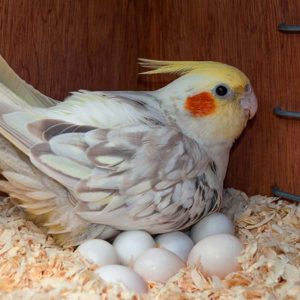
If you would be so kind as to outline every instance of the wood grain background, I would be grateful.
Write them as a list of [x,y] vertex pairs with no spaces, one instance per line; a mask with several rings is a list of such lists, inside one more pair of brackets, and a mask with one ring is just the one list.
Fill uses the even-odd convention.
[[259,100],[259,113],[235,145],[231,157],[227,179],[225,185],[241,189],[250,194],[270,194],[270,187],[276,184],[286,190],[300,194],[300,122],[276,118],[272,113],[273,108],[279,104],[285,109],[300,111],[300,34],[283,34],[276,29],[280,21],[300,25],[300,1],[294,0],[101,0],[0,0],[0,52],[20,76],[40,90],[53,98],[62,99],[70,92],[81,88],[94,90],[153,89],[166,84],[172,77],[166,76],[138,77],[137,57],[172,60],[216,60],[231,64],[243,70],[251,80]]

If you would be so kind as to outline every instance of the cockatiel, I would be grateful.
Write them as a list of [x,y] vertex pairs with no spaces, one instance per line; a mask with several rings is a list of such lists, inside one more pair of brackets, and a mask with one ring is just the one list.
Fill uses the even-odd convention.
[[185,229],[209,213],[217,210],[220,204],[224,180],[231,146],[257,110],[257,101],[248,78],[238,69],[222,63],[207,61],[202,62],[141,60],[141,66],[152,69],[145,74],[174,73],[182,76],[163,88],[153,91],[94,92],[82,90],[73,93],[62,103],[43,95],[19,78],[1,57],[0,66],[0,153],[0,168],[5,179],[0,182],[0,190],[4,191],[25,210],[33,221],[42,226],[62,245],[76,245],[87,239],[98,237],[106,239],[113,236],[120,230],[145,230],[153,234]]

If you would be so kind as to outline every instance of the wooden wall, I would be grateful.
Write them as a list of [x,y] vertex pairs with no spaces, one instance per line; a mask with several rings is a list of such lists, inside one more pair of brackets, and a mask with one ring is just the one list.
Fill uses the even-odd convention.
[[300,34],[286,34],[278,32],[277,25],[281,22],[300,24],[300,1],[295,0],[101,0],[0,0],[0,52],[17,72],[27,81],[43,92],[55,98],[62,99],[71,91],[82,88],[94,90],[153,89],[163,85],[173,78],[166,76],[156,76],[150,77],[138,76],[137,57],[172,60],[216,60],[231,64],[241,69],[250,77],[259,100],[259,113],[233,148],[226,185],[241,189],[251,194],[270,194],[270,187],[275,184],[286,190],[300,194],[300,122],[276,118],[272,113],[273,108],[279,104],[285,109],[300,111]]

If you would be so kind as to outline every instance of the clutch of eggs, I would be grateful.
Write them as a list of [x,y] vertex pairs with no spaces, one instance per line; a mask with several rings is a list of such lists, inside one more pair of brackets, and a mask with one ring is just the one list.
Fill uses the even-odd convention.
[[242,244],[234,235],[234,226],[230,219],[225,215],[220,213],[214,213],[202,219],[191,228],[190,237],[188,234],[178,231],[157,235],[155,239],[147,232],[138,230],[128,231],[124,231],[117,236],[112,244],[100,239],[95,239],[86,241],[79,246],[76,250],[88,261],[99,266],[95,272],[102,280],[112,283],[121,283],[129,289],[137,293],[143,293],[147,292],[147,281],[161,282],[165,282],[187,265],[191,267],[198,266],[203,274],[207,276],[216,276],[223,278],[231,272],[238,270],[239,266],[237,260],[243,248]]

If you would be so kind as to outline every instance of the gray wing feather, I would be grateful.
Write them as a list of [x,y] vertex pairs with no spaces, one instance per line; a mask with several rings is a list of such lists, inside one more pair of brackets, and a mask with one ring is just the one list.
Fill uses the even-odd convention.
[[[206,153],[196,142],[182,134],[176,127],[156,125],[151,126],[142,124],[106,129],[83,126],[77,126],[59,121],[55,124],[54,120],[47,120],[49,128],[44,124],[32,124],[36,134],[42,137],[46,141],[31,148],[31,160],[36,166],[68,188],[77,200],[76,211],[83,218],[93,223],[106,224],[122,230],[139,228],[155,233],[185,228],[195,222],[204,213],[216,208],[220,200],[220,184],[215,172],[211,167],[212,161]],[[41,128],[43,132],[36,132],[36,128]]]

